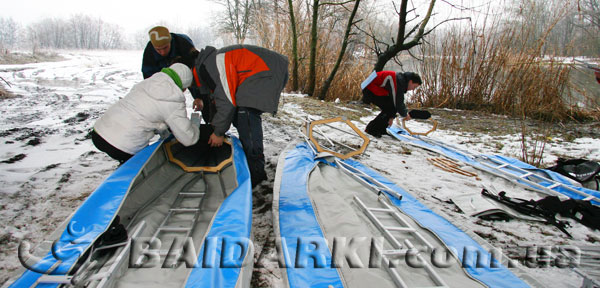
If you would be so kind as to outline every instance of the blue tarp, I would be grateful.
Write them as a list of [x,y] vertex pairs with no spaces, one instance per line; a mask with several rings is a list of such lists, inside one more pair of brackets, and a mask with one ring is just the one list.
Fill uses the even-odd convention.
[[[553,181],[544,181],[537,183],[540,185],[574,199],[583,199],[588,197],[570,190],[573,189],[581,192],[586,195],[590,195],[600,199],[600,191],[597,191],[573,185],[569,179],[555,172],[538,168],[513,158],[497,155],[475,155],[479,157],[473,157],[453,148],[449,145],[437,145],[419,138],[423,136],[416,137],[412,136],[405,130],[395,125],[387,129],[388,133],[397,139],[411,143],[429,150],[434,151],[457,161],[465,163],[481,170],[497,174],[499,171],[495,171],[479,162],[479,159],[485,160],[487,158],[492,160],[497,165],[504,163],[536,173],[538,175],[542,174],[556,182],[563,184],[565,186],[560,186],[552,187]],[[540,188],[531,185],[518,178],[522,173],[508,167],[501,168],[501,170],[515,175],[518,181],[530,187],[539,191]],[[600,206],[600,202],[593,200],[592,203]]]
[[[53,275],[66,275],[82,253],[86,251],[95,240],[100,235],[107,229],[113,220],[117,211],[125,197],[133,180],[138,174],[140,170],[154,152],[163,142],[159,141],[137,153],[114,172],[87,198],[74,214],[60,238],[54,245],[54,254],[51,250],[43,260],[34,265],[35,272],[27,269],[10,287],[31,287],[43,274],[38,272],[46,271],[59,260],[63,261],[54,271]],[[57,287],[57,284],[41,284],[36,287]]]

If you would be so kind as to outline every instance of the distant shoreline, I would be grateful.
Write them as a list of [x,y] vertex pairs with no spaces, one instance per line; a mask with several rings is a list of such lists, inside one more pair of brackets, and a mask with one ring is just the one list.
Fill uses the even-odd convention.
[[29,52],[13,52],[6,50],[1,52],[0,57],[0,65],[21,64],[35,63],[44,62],[50,62],[67,60],[56,52],[38,51],[33,53]]

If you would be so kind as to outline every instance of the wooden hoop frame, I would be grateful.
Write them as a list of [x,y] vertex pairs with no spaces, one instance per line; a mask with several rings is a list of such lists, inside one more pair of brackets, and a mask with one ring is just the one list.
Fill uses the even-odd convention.
[[[435,120],[431,118],[428,119],[432,122],[432,127],[429,131],[425,132],[414,132],[409,129],[406,125],[406,119],[404,118],[402,118],[402,122],[401,126],[411,135],[417,135],[426,136],[437,129],[438,123],[439,122]],[[400,124],[399,118],[396,118],[396,121],[399,126]]]
[[[311,121],[308,126],[308,137],[315,146],[318,152],[327,152],[332,154],[339,158],[343,159],[347,159],[354,156],[362,154],[366,149],[370,141],[368,137],[361,131],[350,121],[344,117],[338,117],[334,118],[326,119]],[[325,149],[321,147],[313,136],[313,128],[318,125],[332,123],[334,122],[343,122],[347,124],[350,128],[356,132],[359,137],[363,139],[363,143],[359,149],[346,154],[342,154],[338,152]]]
[[[181,167],[184,171],[189,172],[207,172],[216,173],[220,171],[225,167],[233,162],[233,150],[229,158],[224,160],[216,166],[208,166],[190,167],[174,157],[171,150],[171,146],[179,142],[175,139],[174,139],[164,145],[169,159],[172,163],[176,164]],[[231,141],[225,138],[224,142],[228,144],[233,148]]]

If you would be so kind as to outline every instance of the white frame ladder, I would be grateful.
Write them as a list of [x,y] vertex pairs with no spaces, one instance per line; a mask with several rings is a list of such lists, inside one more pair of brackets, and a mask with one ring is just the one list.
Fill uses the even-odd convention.
[[[496,166],[480,161],[481,164],[488,168],[496,170],[509,177],[517,178],[522,181],[541,190],[541,192],[549,195],[553,195],[561,197],[569,197],[552,189],[560,187],[568,190],[584,197],[584,200],[588,201],[592,200],[600,202],[600,199],[592,195],[583,192],[555,180],[539,175],[534,172],[515,166],[509,163],[493,159],[489,157],[481,155],[475,158],[480,158],[498,165]],[[502,169],[504,168],[509,168],[523,174],[521,175],[516,175]],[[548,182],[553,184],[547,186],[541,185],[540,182]],[[538,180],[538,181],[531,180],[533,179]]]
[[[378,197],[378,201],[385,208],[372,208],[368,207],[355,195],[354,200],[360,208],[390,243],[393,249],[389,250],[383,250],[379,251],[381,257],[384,261],[383,264],[397,286],[402,288],[409,287],[399,274],[399,273],[390,267],[391,262],[390,258],[397,258],[408,255],[409,253],[416,252],[415,257],[422,263],[425,270],[431,279],[437,286],[427,286],[434,288],[449,287],[448,285],[435,270],[433,265],[426,260],[415,247],[409,239],[404,239],[402,244],[398,238],[391,233],[394,232],[403,232],[411,234],[426,246],[429,251],[434,251],[433,245],[428,241],[407,221],[401,216],[399,212],[387,203],[384,197]],[[390,215],[400,226],[385,226],[381,219],[377,217],[376,213],[380,214],[383,213]]]
[[[202,211],[201,208],[208,190],[208,184],[205,179],[205,172],[200,172],[201,177],[199,178],[195,177],[188,182],[178,194],[167,214],[164,218],[160,225],[152,235],[151,239],[162,239],[158,236],[170,233],[186,233],[183,239],[187,239],[192,234],[198,220]],[[171,226],[168,224],[170,219],[177,215],[183,215],[186,214],[193,214],[192,219],[186,220],[191,224],[185,227],[181,226]],[[200,180],[204,181],[204,192],[187,191],[186,189],[194,185]],[[172,251],[168,250],[160,250],[158,255],[167,257],[177,252],[177,259],[182,253],[181,249],[176,251]],[[185,200],[190,198],[199,198],[197,205],[191,206],[182,206]],[[142,259],[138,259],[137,264]],[[178,263],[173,263],[174,267]],[[220,172],[218,177],[221,178]]]
[[382,193],[383,191],[387,192],[396,198],[401,200],[403,195],[390,188],[386,185],[378,181],[361,170],[354,167],[338,159],[335,159],[335,163],[347,174],[352,177],[364,186],[369,189],[378,194]]
[[[560,187],[584,197],[583,200],[591,200],[600,202],[599,198],[593,195],[588,194],[578,190],[570,186],[527,170],[499,160],[493,159],[484,155],[476,155],[457,147],[428,137],[422,137],[418,135],[409,136],[421,140],[428,143],[452,149],[463,154],[479,163],[487,169],[483,169],[472,164],[462,161],[459,159],[453,159],[483,171],[505,179],[527,189],[533,189],[544,194],[563,198],[570,197],[554,190]],[[510,168],[522,174],[523,175],[517,175],[502,169],[504,168]],[[409,144],[428,150],[432,150],[430,148],[414,143],[409,142]],[[538,183],[545,182],[551,183],[548,187]],[[496,164],[485,163],[484,160]],[[405,135],[399,134],[404,137],[410,137]],[[436,150],[436,153],[444,154]],[[533,178],[539,181],[535,181],[529,178]],[[453,157],[445,156],[451,158]]]
[[[88,286],[91,281],[100,281],[95,287],[98,288],[105,287],[108,282],[108,278],[127,262],[132,240],[136,238],[142,232],[145,225],[145,221],[141,221],[134,229],[132,234],[128,236],[127,240],[123,242],[111,245],[101,247],[91,250],[88,258],[77,271],[74,275],[51,275],[49,274],[63,262],[58,260],[46,273],[38,278],[30,287],[37,287],[38,284],[56,284],[60,285],[64,284],[71,285],[78,287]],[[95,260],[90,262],[91,256],[96,252],[102,250],[109,249],[117,247],[116,256],[111,264],[106,271],[88,276],[89,272],[93,272],[98,262]]]

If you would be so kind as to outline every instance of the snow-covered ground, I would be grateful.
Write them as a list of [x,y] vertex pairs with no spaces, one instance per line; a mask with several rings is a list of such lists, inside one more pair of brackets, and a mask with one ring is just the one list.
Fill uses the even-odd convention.
[[[23,240],[35,245],[49,235],[117,166],[117,162],[96,150],[87,134],[98,117],[142,78],[140,70],[142,51],[67,51],[61,53],[67,61],[19,65],[0,65],[0,76],[12,85],[5,88],[17,96],[0,100],[0,229],[0,285],[13,275],[20,264],[17,257],[17,246]],[[358,160],[389,178],[414,195],[430,208],[469,233],[476,234],[518,261],[525,258],[525,247],[599,246],[600,234],[574,222],[568,230],[574,237],[570,240],[553,226],[520,221],[498,222],[485,221],[463,214],[452,204],[446,201],[458,195],[479,193],[484,186],[509,192],[519,198],[542,198],[504,180],[467,167],[463,169],[479,174],[478,179],[444,171],[432,165],[427,159],[439,155],[406,144],[387,136],[372,141],[365,153]],[[254,216],[253,220],[257,260],[261,253],[274,253],[271,204],[274,175],[279,154],[291,142],[302,140],[299,129],[306,117],[323,118],[317,110],[305,109],[310,105],[319,107],[320,102],[295,94],[284,94],[279,113],[275,116],[263,115],[265,154],[269,179],[254,191]],[[439,129],[430,136],[476,153],[499,153],[509,156],[520,155],[520,135],[491,136],[484,134],[459,132],[448,129]],[[544,163],[552,163],[558,155],[600,160],[600,138],[578,138],[572,141],[551,141],[547,144]],[[522,268],[546,287],[579,287],[582,279],[568,268]],[[261,287],[282,287],[281,276],[272,265],[259,259],[253,277],[253,285]],[[326,103],[333,105],[329,113],[353,113],[358,111],[366,114],[353,123],[361,130],[378,112],[365,106]],[[429,123],[412,121],[413,129],[417,131],[427,130]],[[347,135],[331,133],[343,141],[351,141]],[[188,93],[188,110],[191,114],[191,97]],[[499,125],[489,129],[501,131],[501,119]]]

